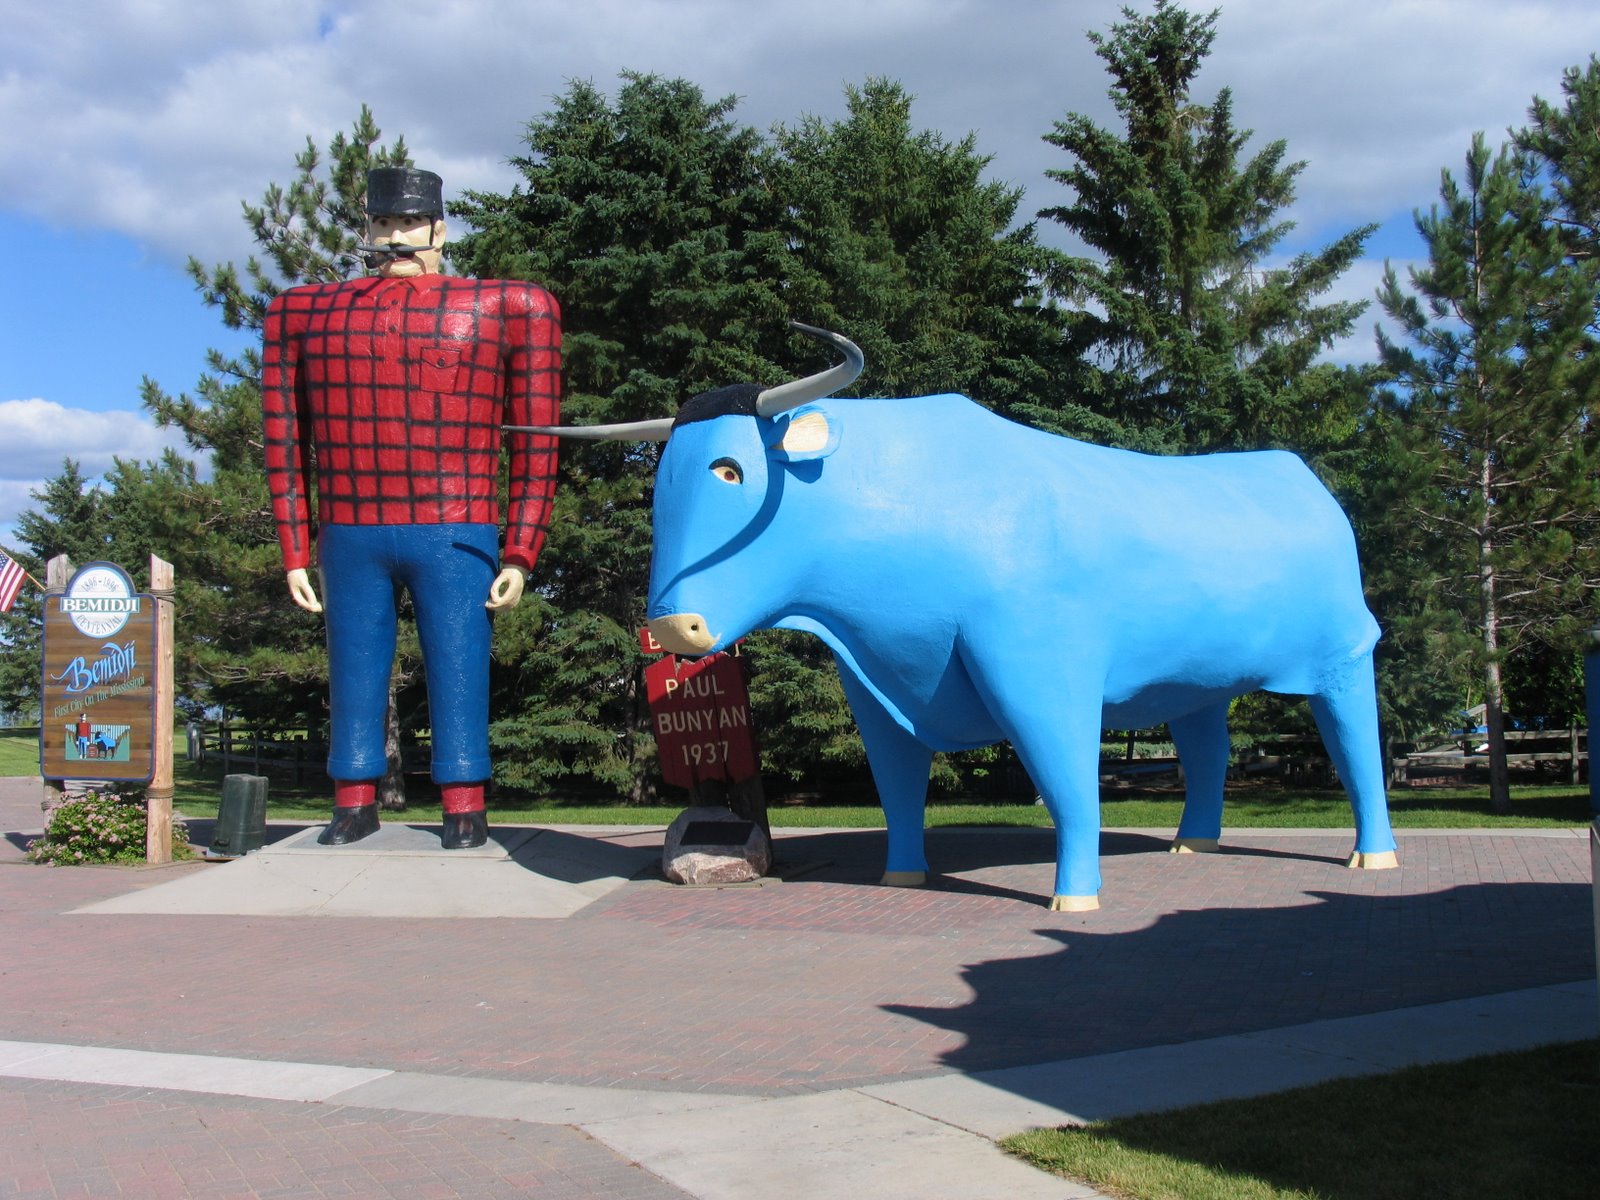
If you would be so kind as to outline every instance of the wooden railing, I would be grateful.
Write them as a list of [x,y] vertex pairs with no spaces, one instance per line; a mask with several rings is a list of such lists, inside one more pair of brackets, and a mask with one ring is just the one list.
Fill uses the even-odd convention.
[[[1565,763],[1567,769],[1562,773],[1566,782],[1575,785],[1581,782],[1583,764],[1588,761],[1588,730],[1583,728],[1506,731],[1508,765],[1513,767]],[[1479,751],[1485,740],[1479,735],[1460,743],[1437,745],[1428,749],[1417,749],[1395,760],[1395,768],[1404,770],[1406,779],[1414,779],[1464,772],[1468,767],[1487,767],[1488,753]]]
[[[188,726],[188,754],[192,761],[221,762],[224,774],[237,773],[261,774],[271,772],[287,774],[298,784],[326,779],[327,743],[310,731],[284,730],[265,731],[228,722],[202,724],[195,722]],[[430,749],[428,735],[420,734],[402,748],[403,770],[407,773],[427,773]]]

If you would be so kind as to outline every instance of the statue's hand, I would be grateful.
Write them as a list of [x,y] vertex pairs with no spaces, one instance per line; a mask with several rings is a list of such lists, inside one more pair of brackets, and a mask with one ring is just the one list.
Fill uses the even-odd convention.
[[298,606],[312,613],[321,613],[323,609],[310,582],[308,571],[302,567],[287,571],[287,583],[292,598]]
[[519,602],[523,594],[526,577],[521,568],[509,567],[500,572],[491,585],[485,607],[491,610],[509,609],[515,607]]

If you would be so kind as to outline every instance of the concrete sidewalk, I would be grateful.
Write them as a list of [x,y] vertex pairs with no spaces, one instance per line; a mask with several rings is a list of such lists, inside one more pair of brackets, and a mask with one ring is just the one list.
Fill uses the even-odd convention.
[[[1340,865],[1349,833],[1237,831],[1222,855],[1170,857],[1154,831],[1109,831],[1103,840],[1106,906],[1096,914],[1052,914],[1044,909],[1053,842],[1047,830],[930,831],[936,884],[916,892],[876,888],[882,833],[796,830],[779,840],[786,881],[723,890],[675,889],[650,876],[661,830],[502,830],[480,854],[445,854],[423,824],[388,827],[369,849],[311,850],[303,832],[238,862],[137,870],[22,867],[19,835],[0,848],[0,902],[7,914],[0,1013],[0,1195],[420,1195],[898,1197],[1093,1196],[1003,1156],[991,1140],[1022,1128],[1112,1116],[1592,1035],[1597,1024],[1586,831],[1401,834],[1401,871],[1349,872]],[[37,781],[0,781],[0,824],[21,831],[37,811]]]

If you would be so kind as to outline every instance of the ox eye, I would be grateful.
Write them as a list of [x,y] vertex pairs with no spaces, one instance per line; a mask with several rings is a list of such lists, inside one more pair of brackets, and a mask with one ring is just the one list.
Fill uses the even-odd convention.
[[731,484],[740,484],[744,481],[742,469],[737,462],[729,458],[721,458],[712,464],[711,471],[718,479]]

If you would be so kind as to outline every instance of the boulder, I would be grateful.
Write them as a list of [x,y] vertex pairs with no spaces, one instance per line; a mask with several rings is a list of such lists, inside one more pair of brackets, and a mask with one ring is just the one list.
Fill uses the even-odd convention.
[[771,864],[771,842],[760,825],[737,816],[727,808],[718,806],[694,806],[683,811],[667,830],[663,847],[662,870],[667,879],[673,882],[700,886],[752,882],[765,875]]

